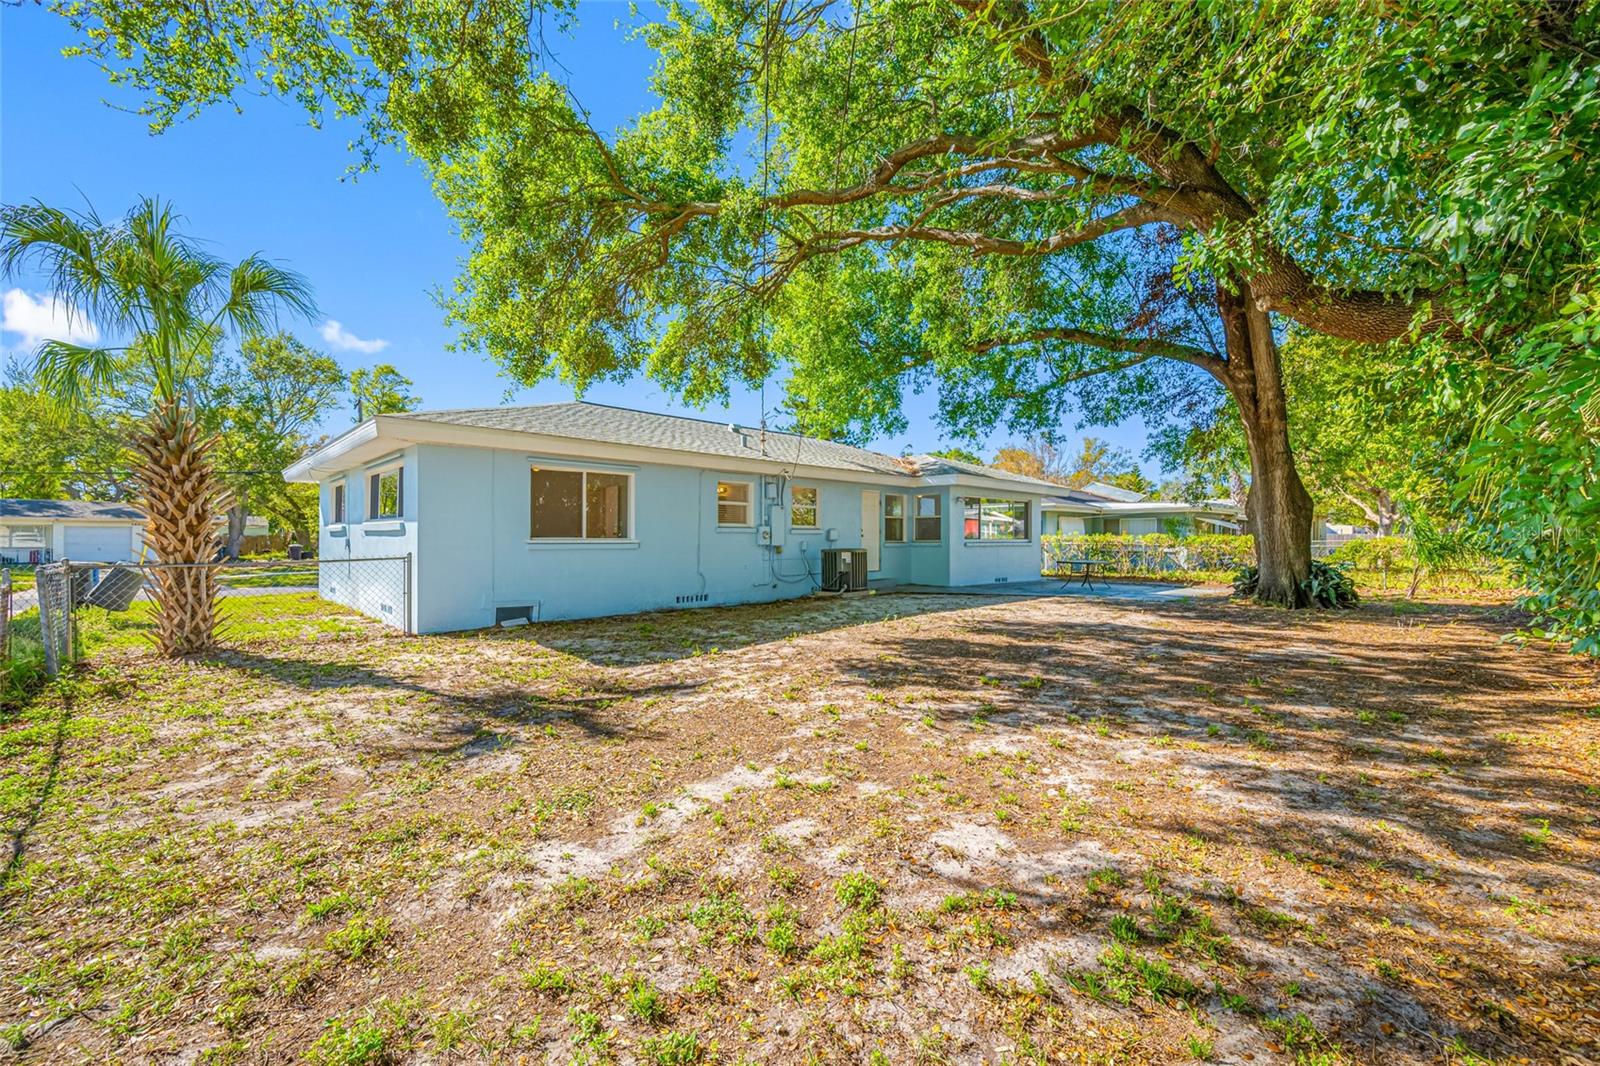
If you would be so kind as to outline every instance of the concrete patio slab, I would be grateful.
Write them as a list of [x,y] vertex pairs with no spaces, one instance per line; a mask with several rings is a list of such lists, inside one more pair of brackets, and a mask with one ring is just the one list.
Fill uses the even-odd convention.
[[1096,581],[1091,589],[1075,579],[1067,582],[1055,579],[1041,579],[1033,581],[996,583],[991,585],[953,587],[904,584],[871,585],[876,591],[915,594],[966,595],[981,597],[1070,597],[1141,601],[1165,601],[1225,597],[1232,591],[1226,586],[1203,586],[1150,582]]

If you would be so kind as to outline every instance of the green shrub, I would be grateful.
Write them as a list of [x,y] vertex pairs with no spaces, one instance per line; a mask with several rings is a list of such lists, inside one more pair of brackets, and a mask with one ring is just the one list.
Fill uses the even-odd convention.
[[883,895],[883,885],[864,871],[849,873],[836,884],[836,895],[839,902],[847,906],[865,910],[876,907]]
[[1250,535],[1226,534],[1207,534],[1179,537],[1167,533],[1131,534],[1086,534],[1056,533],[1043,536],[1044,551],[1053,559],[1087,559],[1106,564],[1112,572],[1134,574],[1159,573],[1177,570],[1226,570],[1255,563],[1254,541]]
[[39,612],[32,610],[10,620],[9,657],[0,660],[0,709],[19,705],[46,679],[44,649],[41,637]]
[[[1314,559],[1309,576],[1300,584],[1314,606],[1325,608],[1354,608],[1360,600],[1354,581],[1346,568]],[[1253,565],[1240,570],[1233,579],[1234,594],[1240,596],[1254,596],[1259,586],[1259,569]]]
[[1385,571],[1409,569],[1415,565],[1416,557],[1411,538],[1400,536],[1385,536],[1379,537],[1354,539],[1346,542],[1328,554],[1325,561],[1331,564],[1344,564],[1358,570]]

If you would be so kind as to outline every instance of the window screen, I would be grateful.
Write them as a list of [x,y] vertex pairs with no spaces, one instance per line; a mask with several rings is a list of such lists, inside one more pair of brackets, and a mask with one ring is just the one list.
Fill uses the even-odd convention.
[[790,523],[792,527],[807,528],[815,528],[819,526],[818,488],[810,486],[792,486],[791,491],[791,516]]
[[752,486],[749,482],[740,482],[718,481],[717,486],[717,524],[722,525],[751,525],[750,517]]
[[884,540],[892,542],[902,542],[906,539],[905,514],[905,497],[891,494],[884,497]]
[[533,467],[530,472],[530,539],[625,539],[629,538],[631,475],[596,471],[557,470]]
[[369,519],[397,518],[401,516],[403,509],[403,468],[396,468],[372,474],[369,481]]
[[941,497],[937,495],[918,495],[916,499],[916,511],[914,525],[914,540],[919,541],[937,541],[941,539]]

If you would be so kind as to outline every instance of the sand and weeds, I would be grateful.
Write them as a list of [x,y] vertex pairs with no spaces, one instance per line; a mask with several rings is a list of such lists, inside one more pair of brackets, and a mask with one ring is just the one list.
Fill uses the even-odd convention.
[[1345,615],[1294,615],[1221,602],[1157,603],[888,595],[856,600],[686,612],[453,637],[400,638],[351,618],[287,617],[207,660],[171,665],[116,646],[0,724],[0,806],[9,860],[0,889],[0,1056],[40,1062],[944,1062],[1561,1063],[1600,1057],[1600,688],[1592,665],[1500,641],[1511,620],[1496,605],[1379,603]]

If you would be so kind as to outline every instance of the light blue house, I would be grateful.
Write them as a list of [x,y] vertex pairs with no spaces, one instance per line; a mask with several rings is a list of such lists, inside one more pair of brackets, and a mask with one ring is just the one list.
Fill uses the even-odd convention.
[[[824,548],[863,550],[873,583],[960,586],[1039,578],[1041,501],[1060,486],[943,458],[904,458],[786,433],[585,403],[380,415],[339,436],[285,472],[289,480],[319,484],[321,492],[320,554],[323,560],[411,555],[410,628],[423,633],[478,628],[512,618],[569,619],[678,607],[768,601],[810,595],[821,585]],[[355,606],[359,567],[326,567],[324,595]]]

